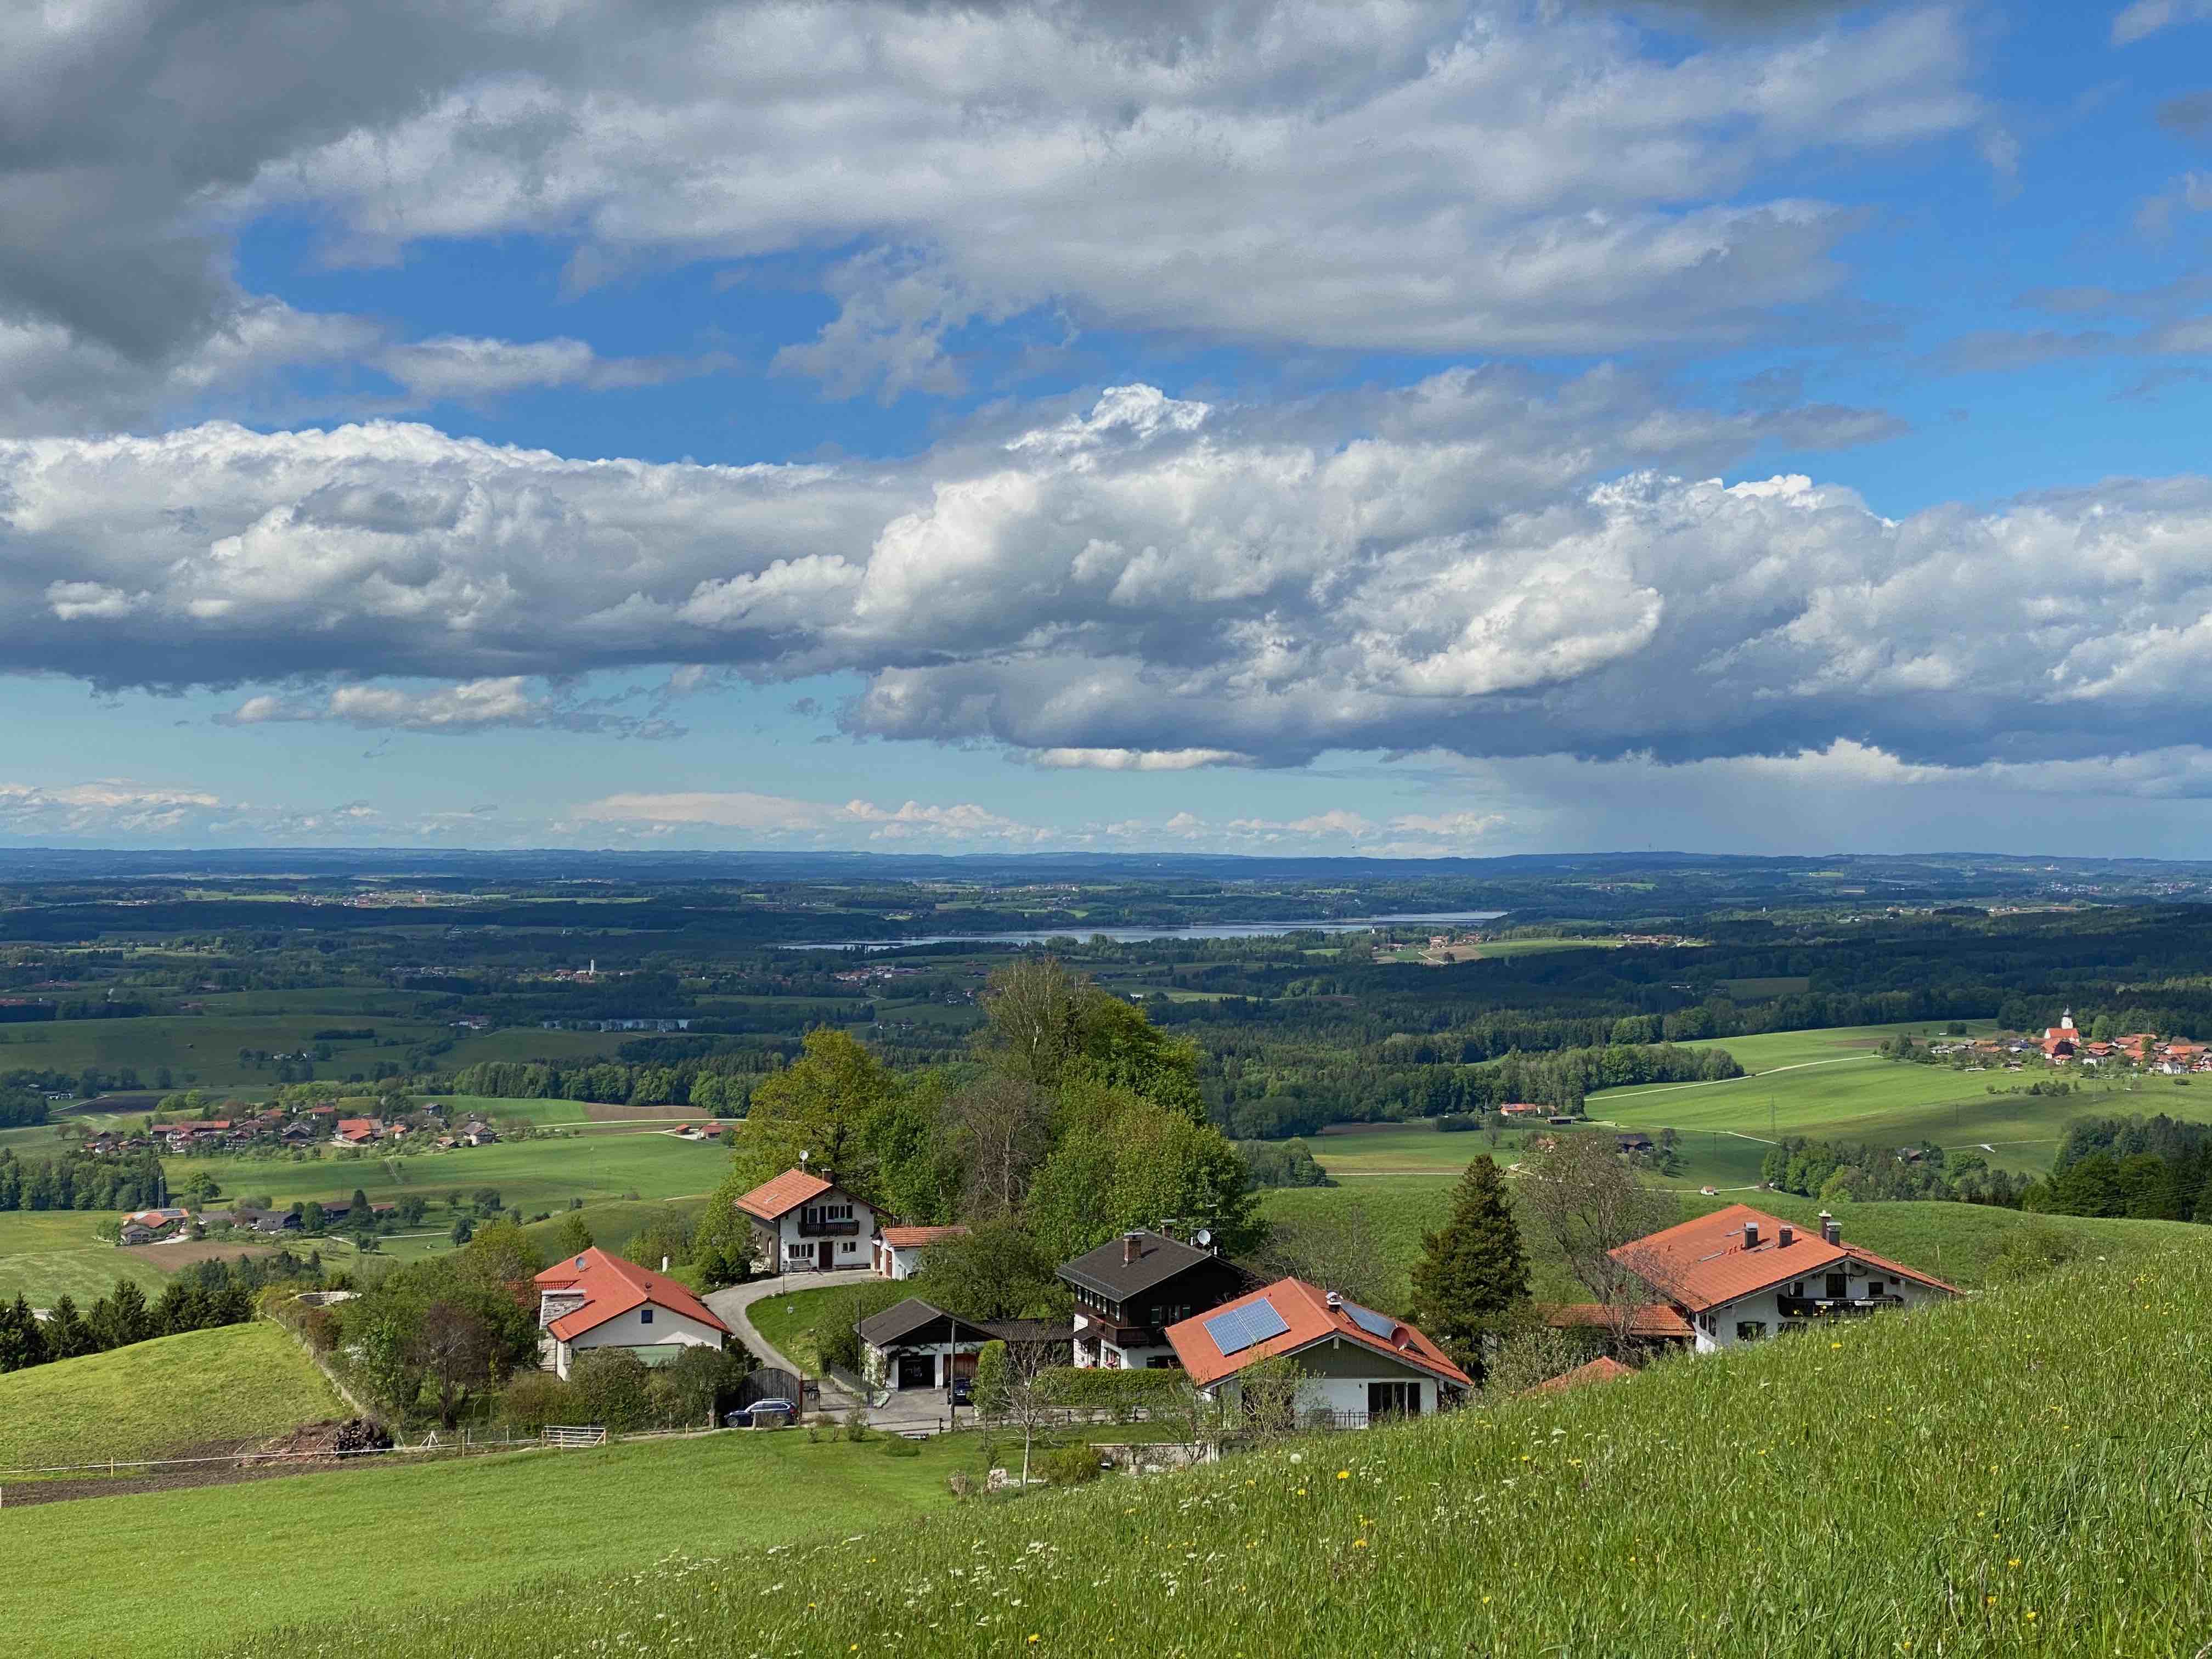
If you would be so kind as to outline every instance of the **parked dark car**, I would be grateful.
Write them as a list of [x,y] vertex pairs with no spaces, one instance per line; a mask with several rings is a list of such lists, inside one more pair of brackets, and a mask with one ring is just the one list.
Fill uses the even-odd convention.
[[798,1408],[791,1400],[776,1397],[767,1397],[727,1413],[725,1418],[726,1425],[734,1427],[757,1425],[762,1418],[771,1418],[779,1415],[787,1422],[798,1416]]
[[960,1374],[953,1378],[951,1388],[951,1399],[955,1407],[971,1404],[972,1387],[972,1376]]

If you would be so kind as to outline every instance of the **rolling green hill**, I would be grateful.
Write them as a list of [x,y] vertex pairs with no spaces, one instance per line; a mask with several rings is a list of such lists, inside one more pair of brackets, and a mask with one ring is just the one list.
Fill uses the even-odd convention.
[[41,1365],[0,1376],[0,1470],[184,1454],[190,1449],[264,1438],[301,1424],[352,1413],[291,1338],[272,1324],[258,1322],[165,1337],[99,1354]]
[[[308,1654],[360,1621],[404,1618],[424,1632],[483,1590],[596,1565],[607,1571],[648,1572],[673,1550],[708,1551],[744,1563],[744,1580],[765,1591],[769,1549],[798,1547],[951,1507],[945,1477],[956,1466],[980,1474],[979,1450],[967,1436],[929,1443],[917,1458],[887,1458],[878,1440],[860,1445],[789,1431],[624,1444],[591,1451],[515,1454],[430,1462],[387,1461],[371,1467],[191,1490],[159,1498],[103,1498],[37,1506],[0,1506],[0,1547],[8,1559],[8,1595],[0,1595],[0,1633],[21,1655],[184,1659],[280,1621],[313,1623],[317,1637],[293,1652]],[[370,1650],[404,1656],[414,1635],[380,1636]],[[219,1547],[226,1566],[216,1567],[195,1539]]]
[[[1686,1218],[1740,1201],[1801,1224],[1810,1224],[1825,1207],[1842,1222],[1845,1240],[1931,1273],[1964,1288],[1982,1287],[2007,1234],[2026,1227],[2048,1228],[2082,1240],[2091,1253],[2115,1254],[2201,1238],[2212,1249],[2212,1230],[2177,1223],[2030,1215],[1996,1207],[1944,1202],[1836,1203],[1826,1205],[1778,1191],[1679,1195]],[[1325,1212],[1358,1205],[1381,1237],[1387,1254],[1407,1275],[1419,1255],[1422,1233],[1442,1224],[1447,1212],[1449,1176],[1409,1176],[1334,1188],[1275,1189],[1261,1194],[1262,1212],[1273,1218]],[[1535,1296],[1542,1300],[1576,1301],[1588,1299],[1561,1262],[1533,1237],[1526,1238]],[[1479,1141],[1479,1136],[1437,1137],[1453,1142]],[[1400,1305],[1411,1288],[1401,1279]],[[1469,1158],[1485,1148],[1468,1146]]]
[[[402,1653],[432,1659],[653,1650],[712,1656],[1164,1653],[1202,1656],[1596,1654],[1757,1656],[2190,1654],[2212,1624],[2201,1425],[2212,1401],[2207,1239],[2136,1250],[1966,1303],[1864,1322],[1727,1355],[1671,1360],[1620,1383],[1504,1402],[1403,1427],[1322,1439],[1176,1474],[988,1504],[938,1521],[795,1547],[769,1565],[690,1528],[666,1530],[666,1553],[648,1570],[609,1565],[559,1585],[483,1581],[514,1576],[494,1557],[473,1597],[428,1620],[379,1608],[362,1593],[220,1650],[238,1659],[313,1651],[337,1659]],[[519,1557],[544,1529],[512,1528]]]

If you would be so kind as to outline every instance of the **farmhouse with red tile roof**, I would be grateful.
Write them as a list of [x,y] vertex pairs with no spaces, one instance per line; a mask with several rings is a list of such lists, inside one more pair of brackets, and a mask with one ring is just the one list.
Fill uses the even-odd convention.
[[1235,1404],[1240,1395],[1239,1375],[1256,1362],[1279,1357],[1294,1358],[1305,1377],[1299,1394],[1299,1411],[1328,1410],[1341,1426],[1363,1426],[1381,1419],[1431,1413],[1472,1389],[1472,1380],[1420,1331],[1400,1320],[1363,1307],[1299,1279],[1286,1278],[1169,1327],[1165,1334],[1177,1359],[1204,1396]]
[[1611,1255],[1645,1281],[1656,1297],[1691,1323],[1696,1352],[1710,1352],[1805,1328],[1814,1322],[1921,1304],[1958,1294],[1954,1287],[1934,1277],[1842,1241],[1840,1224],[1823,1211],[1818,1231],[1810,1232],[1744,1205],[1734,1205],[1617,1248]]
[[874,1208],[821,1175],[802,1167],[787,1170],[737,1199],[737,1209],[751,1219],[757,1259],[771,1272],[822,1271],[871,1267],[881,1218]]
[[692,1346],[720,1350],[731,1334],[728,1328],[686,1285],[594,1247],[538,1273],[542,1365],[566,1379],[577,1353],[600,1346],[627,1348],[650,1364],[665,1363]]

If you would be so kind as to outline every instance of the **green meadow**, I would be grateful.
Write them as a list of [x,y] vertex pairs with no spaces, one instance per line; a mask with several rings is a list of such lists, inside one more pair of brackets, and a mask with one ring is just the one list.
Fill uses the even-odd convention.
[[[2027,1226],[2055,1230],[2081,1239],[2090,1252],[2116,1253],[2173,1241],[2201,1241],[2212,1250],[2212,1232],[2186,1224],[2030,1215],[1996,1207],[1944,1202],[1836,1203],[1827,1205],[1781,1192],[1722,1192],[1710,1198],[1689,1192],[1677,1196],[1686,1218],[1739,1202],[1808,1227],[1825,1207],[1842,1223],[1845,1239],[1969,1289],[1984,1287],[2008,1233]],[[1453,1172],[1323,1188],[1272,1189],[1261,1196],[1261,1212],[1272,1219],[1327,1215],[1356,1207],[1380,1238],[1384,1255],[1398,1267],[1395,1304],[1402,1308],[1411,1297],[1410,1268],[1421,1254],[1423,1233],[1440,1227],[1447,1216]],[[1582,1301],[1589,1298],[1560,1258],[1534,1235],[1524,1235],[1534,1297],[1540,1301]],[[1443,1138],[1462,1142],[1480,1138],[1463,1135]],[[1488,1149],[1468,1147],[1469,1158]]]
[[283,1155],[267,1158],[222,1155],[164,1158],[172,1188],[180,1188],[203,1170],[220,1183],[225,1195],[269,1195],[282,1207],[295,1200],[345,1199],[358,1187],[374,1202],[413,1194],[434,1200],[488,1187],[498,1188],[506,1205],[526,1211],[566,1206],[572,1197],[665,1199],[706,1193],[720,1180],[727,1157],[718,1145],[652,1133],[603,1134],[580,1133],[387,1158],[326,1156],[295,1162]]
[[101,1212],[68,1211],[0,1211],[0,1301],[22,1296],[34,1306],[50,1306],[64,1293],[82,1306],[111,1291],[118,1280],[129,1278],[150,1293],[158,1293],[169,1279],[148,1249],[125,1249],[99,1239],[92,1231]]
[[0,1471],[196,1454],[207,1448],[262,1440],[307,1422],[349,1415],[350,1411],[290,1335],[270,1322],[258,1322],[160,1338],[107,1352],[52,1363],[0,1376]]
[[[2070,1119],[2094,1112],[2212,1117],[2212,1085],[2147,1077],[2129,1084],[2076,1075],[2067,1079],[2084,1085],[2067,1097],[2005,1092],[2057,1075],[2037,1062],[2011,1073],[1998,1066],[1979,1072],[1886,1060],[1877,1053],[1881,1042],[1899,1030],[1924,1039],[1942,1029],[1923,1025],[1845,1028],[1728,1039],[1708,1045],[1725,1048],[1751,1076],[1717,1082],[1638,1085],[1595,1092],[1584,1103],[1591,1120],[1650,1133],[1672,1126],[1715,1157],[1722,1137],[1748,1137],[1752,1144],[1739,1156],[1753,1182],[1763,1143],[1792,1135],[1902,1146],[1929,1140],[1948,1148],[1978,1149],[1996,1166],[2037,1174],[2047,1170]],[[1694,1159],[1698,1147],[1686,1144],[1685,1155]]]
[[[507,1454],[456,1461],[378,1460],[371,1466],[143,1498],[116,1497],[0,1510],[0,1547],[9,1557],[8,1595],[0,1597],[0,1633],[22,1655],[101,1655],[103,1659],[178,1659],[234,1645],[242,1633],[294,1621],[314,1624],[315,1636],[285,1650],[310,1654],[366,1621],[404,1620],[426,1638],[448,1613],[489,1589],[577,1571],[645,1572],[672,1551],[686,1548],[726,1557],[754,1593],[766,1594],[772,1554],[952,1510],[945,1479],[956,1468],[981,1476],[981,1448],[968,1436],[927,1442],[917,1458],[887,1457],[878,1439],[858,1444],[788,1430],[614,1445],[605,1449]],[[371,1651],[408,1653],[417,1637],[390,1633]]]
[[[250,1581],[232,1604],[224,1655],[455,1659],[651,1650],[710,1656],[1180,1653],[1195,1658],[1545,1654],[1860,1659],[1863,1655],[2190,1655],[2212,1626],[2201,1436],[2212,1395],[2202,1334],[2212,1320],[2207,1241],[2199,1236],[2062,1269],[2033,1284],[1927,1310],[1854,1322],[1723,1355],[1674,1358],[1609,1386],[1501,1401],[1403,1426],[1297,1442],[1186,1472],[969,1505],[952,1514],[934,1493],[905,1501],[823,1480],[830,1460],[778,1469],[808,1501],[792,1507],[703,1443],[690,1471],[599,1453],[592,1486],[509,1493],[503,1516],[562,1516],[562,1525],[467,1523],[487,1509],[466,1487],[457,1510],[439,1493],[441,1548],[355,1561],[335,1602],[325,1563]],[[130,1548],[131,1532],[24,1539],[29,1606],[45,1588],[125,1580],[109,1629],[177,1639],[159,1613],[131,1618],[162,1570]],[[251,1559],[259,1534],[220,1504],[194,1516]],[[359,1474],[341,1499],[350,1522],[388,1513]],[[478,1491],[506,1472],[460,1470]],[[634,1508],[648,1480],[656,1509]]]

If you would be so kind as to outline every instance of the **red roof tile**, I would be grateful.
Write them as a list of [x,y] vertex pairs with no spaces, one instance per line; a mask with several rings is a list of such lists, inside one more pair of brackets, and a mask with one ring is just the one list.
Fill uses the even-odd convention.
[[547,1328],[560,1340],[569,1340],[633,1309],[649,1304],[683,1315],[728,1334],[729,1328],[687,1287],[671,1279],[592,1246],[577,1257],[566,1258],[535,1276],[540,1290],[583,1290],[586,1299],[580,1307],[553,1321]]
[[1539,1382],[1524,1392],[1530,1394],[1545,1394],[1562,1392],[1589,1383],[1617,1381],[1633,1376],[1633,1370],[1606,1356],[1601,1356],[1584,1364]]
[[803,1170],[795,1169],[785,1171],[738,1199],[737,1207],[764,1221],[774,1221],[794,1208],[831,1190],[832,1183]]
[[[1632,1337],[1689,1340],[1695,1334],[1686,1320],[1671,1307],[1652,1304],[1635,1308],[1631,1314],[1627,1334]],[[1546,1323],[1559,1328],[1610,1328],[1614,1324],[1616,1310],[1598,1304],[1560,1304],[1543,1310]]]
[[[1346,1340],[1463,1387],[1473,1387],[1472,1380],[1422,1333],[1401,1322],[1395,1322],[1389,1340],[1369,1333],[1353,1320],[1346,1308],[1328,1306],[1327,1291],[1304,1280],[1288,1278],[1167,1328],[1166,1334],[1180,1361],[1196,1385],[1205,1388],[1261,1359],[1294,1353],[1331,1337]],[[1229,1310],[1240,1309],[1266,1299],[1290,1328],[1232,1355],[1224,1356],[1205,1328],[1206,1322]]]
[[881,1228],[878,1236],[890,1244],[898,1248],[924,1247],[945,1238],[967,1236],[970,1230],[965,1225],[896,1225]]
[[[1808,1231],[1739,1203],[1618,1248],[1610,1254],[1676,1304],[1699,1312],[1737,1300],[1781,1282],[1806,1276],[1846,1259],[1860,1261],[1928,1286],[1954,1294],[1956,1287],[1850,1243],[1827,1243],[1815,1229]],[[1746,1223],[1757,1223],[1759,1243],[1747,1249],[1742,1231]],[[1780,1243],[1780,1231],[1792,1226],[1794,1237],[1787,1248]]]

